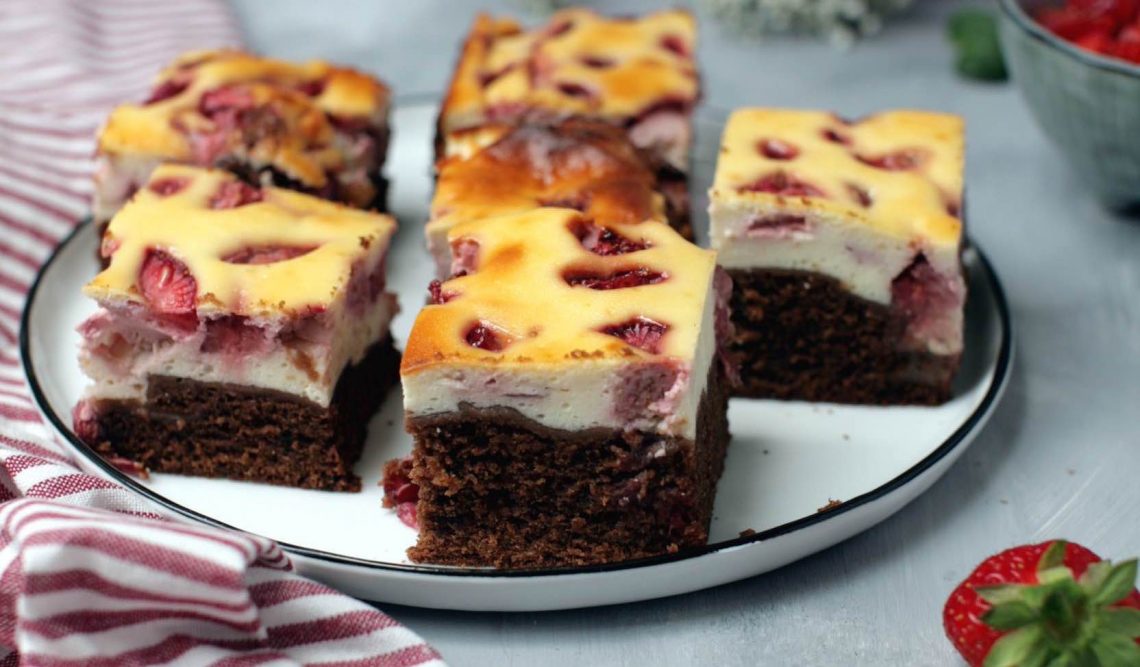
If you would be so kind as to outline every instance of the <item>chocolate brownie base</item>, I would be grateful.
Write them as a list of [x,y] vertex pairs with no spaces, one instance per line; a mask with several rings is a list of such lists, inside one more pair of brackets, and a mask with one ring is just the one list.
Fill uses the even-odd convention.
[[688,183],[685,174],[671,167],[665,167],[658,170],[657,177],[657,190],[661,193],[666,205],[666,215],[669,225],[689,241],[695,241],[691,221],[691,211],[688,190]]
[[547,428],[508,408],[476,409],[467,407],[437,416],[410,418],[407,425],[415,440],[411,478],[419,487],[417,510],[420,531],[418,543],[407,552],[413,561],[453,565],[510,568],[562,567],[622,561],[706,544],[717,482],[723,468],[728,439],[727,388],[718,365],[712,372],[699,409],[696,440],[601,428],[572,432]]
[[835,279],[816,273],[787,270],[736,270],[728,270],[734,284],[731,305],[734,333],[731,351],[741,362],[741,382],[734,395],[756,398],[771,398],[863,404],[941,404],[950,398],[951,384],[960,364],[960,355],[936,355],[904,348],[905,321],[887,306],[862,299],[845,290]]
[[346,369],[338,382],[330,406],[323,407],[305,399],[277,391],[230,384],[208,383],[165,376],[150,377],[146,404],[135,401],[99,401],[93,406],[98,416],[98,441],[90,444],[105,457],[119,457],[139,462],[150,471],[261,482],[309,489],[360,491],[361,481],[351,470],[360,455],[368,422],[398,377],[399,354],[389,339],[374,345],[360,363]]

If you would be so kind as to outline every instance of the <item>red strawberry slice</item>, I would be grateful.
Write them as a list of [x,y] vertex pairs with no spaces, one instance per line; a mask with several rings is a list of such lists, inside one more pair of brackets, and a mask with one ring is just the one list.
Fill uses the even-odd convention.
[[821,133],[824,138],[831,142],[843,145],[850,145],[851,141],[850,137],[831,128],[824,128]]
[[691,53],[688,45],[681,36],[674,34],[669,34],[662,37],[659,43],[662,48],[673,53],[678,56],[684,58],[690,57]]
[[212,209],[230,209],[262,201],[264,196],[261,190],[241,181],[225,181],[220,186],[218,190],[210,200],[209,204]]
[[986,559],[953,591],[942,610],[945,633],[969,665],[1140,665],[1140,596],[1135,587],[1136,559],[1113,565],[1081,545],[1058,540],[1011,548]]
[[849,193],[855,201],[865,208],[871,206],[873,201],[869,192],[867,189],[859,185],[852,183],[847,183],[846,187]]
[[581,58],[580,60],[584,66],[596,69],[604,69],[612,67],[617,63],[613,59],[594,55],[588,55]]
[[163,197],[175,194],[183,190],[190,184],[191,179],[187,177],[169,177],[155,180],[149,184],[148,189],[158,195]]
[[138,289],[153,311],[164,314],[187,314],[195,312],[196,306],[197,282],[184,263],[162,250],[150,248],[145,256],[137,282]]
[[827,197],[826,193],[816,186],[795,177],[781,170],[766,175],[749,184],[738,189],[743,192],[760,192],[792,196]]
[[647,249],[650,245],[644,241],[635,241],[619,234],[608,228],[598,225],[586,220],[578,219],[572,225],[571,230],[584,248],[597,255],[606,256],[625,254]]
[[442,282],[438,280],[434,280],[429,283],[428,289],[429,291],[429,303],[435,305],[443,305],[459,295],[455,292],[445,292],[442,288]]
[[609,273],[596,273],[572,269],[563,273],[564,280],[573,287],[585,287],[597,290],[604,290],[621,289],[660,283],[668,278],[665,273],[653,270],[646,267],[638,267],[633,269],[620,270]]
[[670,327],[666,325],[644,317],[636,317],[623,323],[604,327],[598,330],[602,333],[616,337],[622,340],[627,344],[631,346],[656,355],[660,350],[660,342]]
[[181,93],[187,89],[192,81],[191,77],[187,75],[182,75],[164,81],[154,88],[150,94],[143,103],[145,105],[151,105],[173,97]]
[[467,344],[473,347],[493,352],[502,351],[511,341],[506,335],[494,327],[483,322],[475,322],[467,331],[464,337]]
[[924,165],[930,157],[929,153],[922,149],[910,148],[876,156],[868,156],[856,155],[857,159],[867,165],[877,168],[890,171],[902,171],[918,169]]
[[312,252],[318,246],[296,246],[274,245],[264,245],[262,246],[247,246],[223,256],[222,261],[231,264],[247,265],[254,264],[266,264],[286,261]]
[[757,149],[761,154],[770,159],[777,160],[791,160],[798,156],[800,150],[792,143],[777,139],[770,139],[766,138],[761,140],[757,143]]

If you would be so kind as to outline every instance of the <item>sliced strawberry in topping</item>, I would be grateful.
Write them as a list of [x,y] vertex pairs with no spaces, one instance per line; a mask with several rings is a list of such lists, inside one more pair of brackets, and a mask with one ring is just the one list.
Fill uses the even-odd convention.
[[322,94],[327,86],[327,81],[324,77],[319,79],[305,81],[297,85],[296,89],[300,92],[310,97],[316,97]]
[[598,225],[586,220],[576,220],[571,227],[571,231],[576,237],[584,248],[595,254],[603,256],[619,255],[639,251],[650,247],[646,241],[636,241],[625,237],[608,228]]
[[469,328],[464,336],[465,341],[470,346],[488,351],[495,352],[503,350],[511,341],[505,334],[494,327],[483,322],[476,322]]
[[154,311],[164,314],[192,314],[196,308],[197,282],[186,265],[163,250],[149,249],[145,257],[137,282],[138,290]]
[[828,196],[821,189],[807,182],[790,175],[783,171],[776,171],[761,177],[752,183],[739,188],[741,192],[759,192],[795,196],[824,197]]
[[662,37],[659,43],[662,48],[684,58],[690,57],[691,53],[688,45],[681,36],[674,34],[670,34]]
[[865,208],[871,206],[873,202],[870,194],[867,189],[859,185],[852,183],[847,183],[846,187],[852,198]]
[[189,86],[192,80],[189,76],[180,76],[164,81],[154,88],[148,97],[143,103],[145,105],[151,105],[173,97],[185,91]]
[[585,271],[571,269],[564,272],[563,277],[568,284],[574,287],[586,287],[592,289],[601,290],[621,289],[660,283],[668,278],[667,274],[644,267],[639,267],[632,269],[621,270],[606,274],[601,274]]
[[575,82],[561,82],[556,85],[557,89],[563,94],[572,97],[587,99],[594,99],[595,93],[583,85]]
[[656,355],[660,348],[660,342],[669,328],[668,326],[644,317],[636,317],[621,324],[604,327],[598,330],[602,333],[616,337],[622,340],[627,344],[631,346]]
[[435,305],[445,304],[459,295],[457,292],[445,292],[442,288],[442,282],[438,280],[434,280],[429,283],[428,289],[429,293],[429,303]]
[[147,188],[159,196],[169,196],[177,193],[186,188],[190,184],[191,179],[187,177],[169,177],[152,181]]
[[223,86],[203,93],[199,102],[199,112],[208,117],[212,117],[222,112],[233,110],[251,109],[256,105],[251,93],[248,89],[237,86]]
[[927,150],[915,148],[910,148],[876,156],[867,156],[857,155],[856,158],[861,162],[870,166],[890,171],[903,171],[921,168],[928,160],[930,156]]
[[850,137],[831,128],[824,128],[821,133],[826,140],[843,145],[850,145],[851,141]]
[[209,202],[212,209],[230,209],[262,201],[264,196],[261,190],[241,181],[224,181]]
[[247,246],[223,256],[222,261],[231,264],[247,265],[254,264],[267,264],[285,261],[302,256],[315,250],[317,246],[296,246],[274,245],[265,245],[261,246]]
[[616,63],[616,61],[610,58],[592,55],[587,55],[580,59],[581,63],[587,67],[598,69],[603,69],[613,67]]
[[746,231],[751,232],[779,232],[784,233],[805,232],[809,230],[805,216],[775,213],[756,217],[750,221]]
[[777,139],[763,139],[757,143],[757,149],[761,154],[770,159],[777,160],[791,160],[798,156],[799,150],[795,145],[788,142]]

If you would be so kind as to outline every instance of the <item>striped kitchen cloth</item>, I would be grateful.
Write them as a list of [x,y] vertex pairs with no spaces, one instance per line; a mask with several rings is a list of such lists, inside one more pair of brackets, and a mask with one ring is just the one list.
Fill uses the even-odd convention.
[[175,3],[144,0],[3,0],[0,4],[0,657],[0,665],[117,665],[152,664],[442,666],[440,656],[413,633],[370,606],[294,574],[288,557],[271,541],[239,533],[173,522],[159,515],[155,507],[113,483],[81,472],[43,424],[29,395],[17,351],[19,318],[30,282],[50,251],[88,211],[94,131],[114,104],[143,97],[152,75],[181,51],[241,44],[234,18],[222,0],[185,0]]

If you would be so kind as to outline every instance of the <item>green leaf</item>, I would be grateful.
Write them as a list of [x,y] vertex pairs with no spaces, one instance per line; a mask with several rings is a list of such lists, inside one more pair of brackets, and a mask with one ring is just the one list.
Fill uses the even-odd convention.
[[1045,570],[1064,566],[1064,556],[1067,549],[1067,542],[1064,540],[1054,540],[1042,555],[1038,563],[1037,568],[1039,572]]
[[1090,644],[1090,648],[1096,658],[1098,667],[1135,667],[1140,664],[1140,646],[1130,639],[1120,635],[1112,634],[1101,634],[1094,638]]
[[1129,638],[1140,638],[1140,610],[1129,608],[1110,608],[1100,611],[1099,618],[1101,627],[1108,631],[1122,635]]
[[1014,601],[994,606],[982,615],[981,620],[992,628],[1003,631],[1016,629],[1031,624],[1039,619],[1039,613],[1024,602]]
[[1039,570],[1037,574],[1039,584],[1051,584],[1066,580],[1072,580],[1072,572],[1066,567],[1062,566],[1058,566],[1045,569]]
[[1119,601],[1128,596],[1135,587],[1137,572],[1137,559],[1130,559],[1112,567],[1101,587],[1096,592],[1093,597],[1093,603],[1097,605],[1108,605]]
[[974,590],[980,597],[992,606],[996,606],[1011,602],[1021,601],[1024,594],[1030,587],[1019,584],[998,584],[987,586],[977,586]]
[[1112,569],[1112,563],[1108,561],[1100,561],[1090,565],[1080,579],[1080,583],[1082,587],[1091,598],[1103,585]]
[[994,644],[983,663],[983,667],[1036,667],[1043,666],[1048,658],[1048,646],[1042,628],[1035,626],[1029,626],[1005,635]]
[[1002,81],[1008,77],[1000,47],[995,19],[991,13],[982,9],[970,8],[957,11],[950,17],[948,25],[948,34],[956,53],[956,67],[959,73],[968,78],[993,81]]

